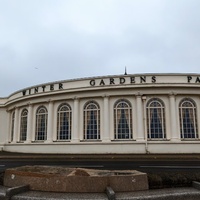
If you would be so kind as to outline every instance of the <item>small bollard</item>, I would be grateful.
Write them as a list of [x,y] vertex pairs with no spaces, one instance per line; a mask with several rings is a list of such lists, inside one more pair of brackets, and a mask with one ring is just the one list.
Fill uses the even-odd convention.
[[21,186],[9,188],[6,190],[5,200],[10,200],[13,195],[14,197],[14,195],[28,191],[29,191],[29,185],[25,185]]
[[193,180],[192,185],[193,187],[199,190],[200,190],[200,182],[194,181]]
[[109,200],[115,200],[116,198],[115,197],[115,193],[111,187],[106,187],[106,193],[108,197]]

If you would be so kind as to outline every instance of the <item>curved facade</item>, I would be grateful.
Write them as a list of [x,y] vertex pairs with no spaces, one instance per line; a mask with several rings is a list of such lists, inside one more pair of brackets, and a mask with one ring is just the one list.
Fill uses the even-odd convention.
[[62,81],[44,84],[35,86],[18,91],[12,94],[7,98],[0,98],[0,146],[2,150],[14,152],[37,153],[56,153],[79,154],[141,154],[150,153],[154,154],[167,153],[200,153],[200,75],[196,74],[135,74],[127,75],[96,77]]

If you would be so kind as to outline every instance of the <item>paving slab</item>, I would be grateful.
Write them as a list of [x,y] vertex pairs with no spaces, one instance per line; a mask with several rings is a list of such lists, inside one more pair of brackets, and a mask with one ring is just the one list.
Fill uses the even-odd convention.
[[1,186],[0,184],[0,199],[3,199],[4,198],[6,193],[7,187]]
[[31,191],[29,192],[24,192],[26,193],[16,195],[11,198],[11,200],[108,200],[107,195],[103,193],[57,193],[39,192]]
[[[116,200],[199,200],[200,198],[200,191],[196,189],[192,188],[172,188],[170,189],[151,190],[147,191],[141,192],[116,193]],[[35,192],[31,191],[21,194],[16,195],[10,199],[13,200],[87,200],[106,200],[109,198],[103,193],[78,193],[80,194],[74,193],[55,193],[39,192]]]
[[[131,192],[116,193],[115,196],[116,200],[199,200],[200,198],[200,190],[190,187],[187,187],[183,188],[177,188],[159,189],[143,191]],[[104,193],[61,193],[43,192],[33,191],[30,191],[15,195],[10,199],[13,200],[108,200],[108,196]],[[3,200],[7,187],[1,186],[0,187],[0,199],[2,199]]]
[[136,192],[117,193],[116,194],[116,200],[200,200],[200,190],[190,187],[185,187],[187,188],[177,188],[159,189]]

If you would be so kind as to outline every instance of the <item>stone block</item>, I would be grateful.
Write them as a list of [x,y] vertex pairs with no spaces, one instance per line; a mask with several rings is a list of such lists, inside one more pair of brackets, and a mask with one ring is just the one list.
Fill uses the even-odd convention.
[[115,192],[125,192],[143,190],[148,190],[148,183],[147,174],[143,173],[133,170],[119,171],[111,170],[98,170],[78,168],[73,168],[38,166],[24,166],[26,167],[21,167],[9,169],[5,170],[4,181],[4,185],[8,187],[15,187],[23,185],[29,185],[31,191],[32,190],[42,191],[61,192],[105,192],[107,187],[111,187]]

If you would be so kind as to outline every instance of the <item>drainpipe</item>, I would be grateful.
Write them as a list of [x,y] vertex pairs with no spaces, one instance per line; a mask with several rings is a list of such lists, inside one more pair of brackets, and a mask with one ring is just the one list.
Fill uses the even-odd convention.
[[145,140],[145,148],[146,154],[150,154],[150,152],[148,150],[148,144],[147,131],[146,116],[146,96],[142,96],[143,106],[143,120],[144,132],[145,138],[144,136]]

